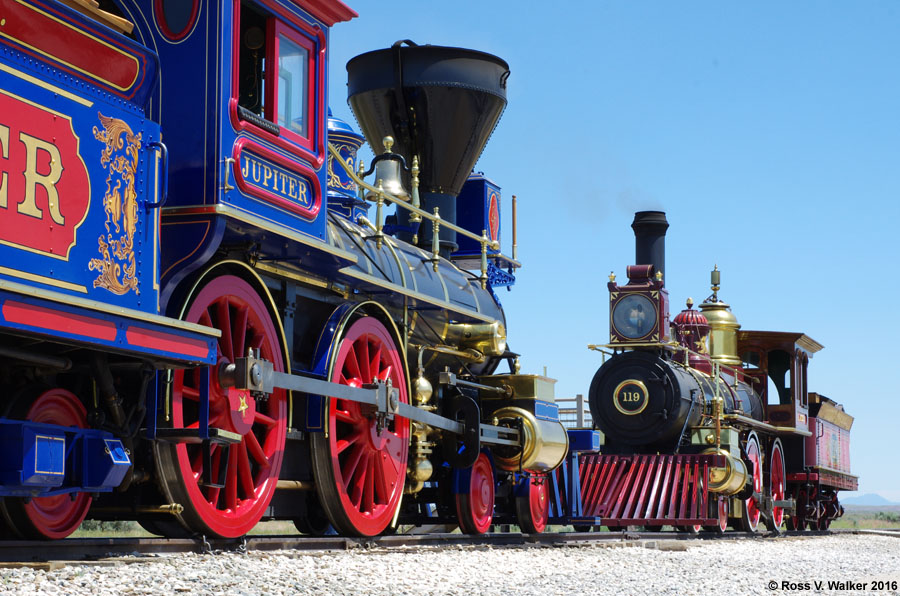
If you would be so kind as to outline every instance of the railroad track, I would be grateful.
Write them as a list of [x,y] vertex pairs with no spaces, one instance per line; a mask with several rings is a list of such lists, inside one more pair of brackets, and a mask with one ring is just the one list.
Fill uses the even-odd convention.
[[696,535],[668,532],[573,532],[532,534],[510,533],[490,533],[479,536],[445,533],[382,536],[371,538],[349,538],[336,536],[314,537],[291,535],[249,536],[241,540],[173,539],[159,538],[73,538],[50,542],[28,541],[0,541],[0,562],[28,564],[64,561],[94,561],[114,558],[181,553],[256,552],[283,550],[308,551],[340,551],[357,549],[417,547],[470,546],[508,547],[525,546],[560,546],[599,543],[616,543],[676,550],[687,547],[687,541],[708,540],[760,539],[782,536],[805,537],[844,533],[886,535],[900,538],[900,531],[878,530],[833,530],[820,532],[791,532],[759,534],[732,532],[722,535],[703,533]]

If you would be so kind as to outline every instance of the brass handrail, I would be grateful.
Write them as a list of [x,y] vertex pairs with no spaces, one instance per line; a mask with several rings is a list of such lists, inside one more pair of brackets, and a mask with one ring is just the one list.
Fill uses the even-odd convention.
[[[330,142],[327,149],[341,167],[360,188],[370,191],[378,197],[376,203],[379,208],[376,211],[376,237],[380,236],[379,232],[383,227],[383,221],[381,221],[381,206],[384,201],[397,205],[426,220],[431,221],[434,226],[434,236],[436,240],[440,226],[443,226],[477,242],[481,244],[481,278],[482,286],[486,286],[487,278],[487,258],[498,258],[510,263],[513,268],[521,268],[521,263],[500,253],[487,255],[487,248],[494,250],[500,250],[499,242],[489,240],[486,235],[486,229],[480,236],[470,231],[442,219],[437,211],[433,214],[426,211],[404,200],[384,191],[380,185],[377,187],[367,183],[346,162],[335,147]],[[438,263],[437,246],[432,246],[433,257],[432,261],[436,270]]]

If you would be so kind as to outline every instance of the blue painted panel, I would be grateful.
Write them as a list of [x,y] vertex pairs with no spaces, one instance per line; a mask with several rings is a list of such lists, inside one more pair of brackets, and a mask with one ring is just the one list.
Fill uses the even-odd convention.
[[597,431],[580,429],[578,430],[568,430],[567,432],[569,439],[569,447],[570,453],[593,451],[598,451],[600,448],[600,433]]
[[559,407],[554,403],[547,402],[540,400],[535,400],[535,417],[539,419],[553,421],[559,421]]
[[108,487],[115,487],[119,485],[131,466],[131,462],[120,440],[99,436],[84,437],[82,444],[83,452],[81,485],[87,490],[102,490]]
[[[467,180],[457,200],[457,224],[461,227],[479,235],[486,230],[490,239],[500,242],[501,222],[500,216],[501,198],[500,187],[480,173],[472,173]],[[459,247],[453,257],[472,256],[481,257],[481,244],[459,234],[457,240]],[[488,254],[496,254],[500,251],[488,248]]]
[[109,432],[0,418],[0,447],[4,455],[0,462],[0,496],[46,496],[74,492],[109,492],[119,485],[131,466],[131,462],[121,442]]
[[0,199],[0,277],[42,289],[48,289],[108,304],[153,313],[157,312],[158,238],[157,214],[144,206],[157,200],[160,186],[157,152],[148,145],[160,139],[157,124],[144,118],[145,89],[156,76],[156,57],[128,43],[129,51],[140,57],[143,65],[141,93],[109,92],[101,84],[92,85],[56,67],[52,58],[38,60],[4,37],[0,42],[0,145],[0,168],[3,172],[5,199]]

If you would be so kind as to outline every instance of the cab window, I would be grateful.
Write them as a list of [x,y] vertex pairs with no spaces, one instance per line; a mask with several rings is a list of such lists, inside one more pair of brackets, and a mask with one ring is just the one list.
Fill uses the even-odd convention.
[[316,47],[314,41],[281,20],[258,10],[248,2],[241,2],[238,98],[239,115],[242,119],[272,134],[277,135],[312,150],[315,133],[312,105],[315,97]]
[[309,53],[307,49],[293,41],[288,36],[281,34],[278,38],[279,53],[278,58],[278,98],[277,102],[278,124],[304,136],[306,129],[306,116],[308,112],[308,96],[307,89]]

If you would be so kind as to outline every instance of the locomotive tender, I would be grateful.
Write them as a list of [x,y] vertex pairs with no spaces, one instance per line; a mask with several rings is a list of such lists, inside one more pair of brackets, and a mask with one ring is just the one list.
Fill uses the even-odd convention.
[[[494,56],[466,49],[405,44],[361,55],[349,63],[349,100],[377,159],[368,173],[355,162],[363,137],[329,114],[326,79],[330,26],[357,15],[338,0],[65,0],[5,0],[0,7],[0,339],[2,392],[0,433],[5,449],[0,490],[4,537],[65,538],[85,519],[134,519],[156,535],[241,537],[262,519],[291,519],[302,532],[375,535],[405,523],[455,523],[472,533],[487,531],[495,512],[538,532],[546,525],[546,474],[565,456],[568,438],[558,418],[550,379],[519,373],[515,354],[507,350],[505,320],[495,289],[514,284],[518,261],[500,253],[500,188],[482,175],[469,175],[505,106],[508,65]],[[384,216],[389,204],[398,205],[395,217]],[[494,374],[504,360],[510,373]]]
[[838,490],[856,490],[858,481],[849,468],[849,433],[853,420],[838,403],[807,389],[808,359],[823,347],[805,334],[742,330],[730,307],[719,298],[720,271],[712,271],[712,294],[694,311],[692,301],[670,321],[668,292],[664,283],[666,218],[663,212],[648,211],[635,214],[636,264],[627,268],[628,283],[620,285],[610,274],[610,343],[591,347],[610,356],[596,372],[588,392],[593,425],[604,433],[603,445],[573,446],[553,488],[571,497],[559,503],[560,518],[584,529],[600,524],[612,527],[672,525],[683,531],[724,531],[728,526],[756,532],[761,519],[769,529],[778,529],[785,521],[789,530],[824,529],[844,512],[837,498]]

